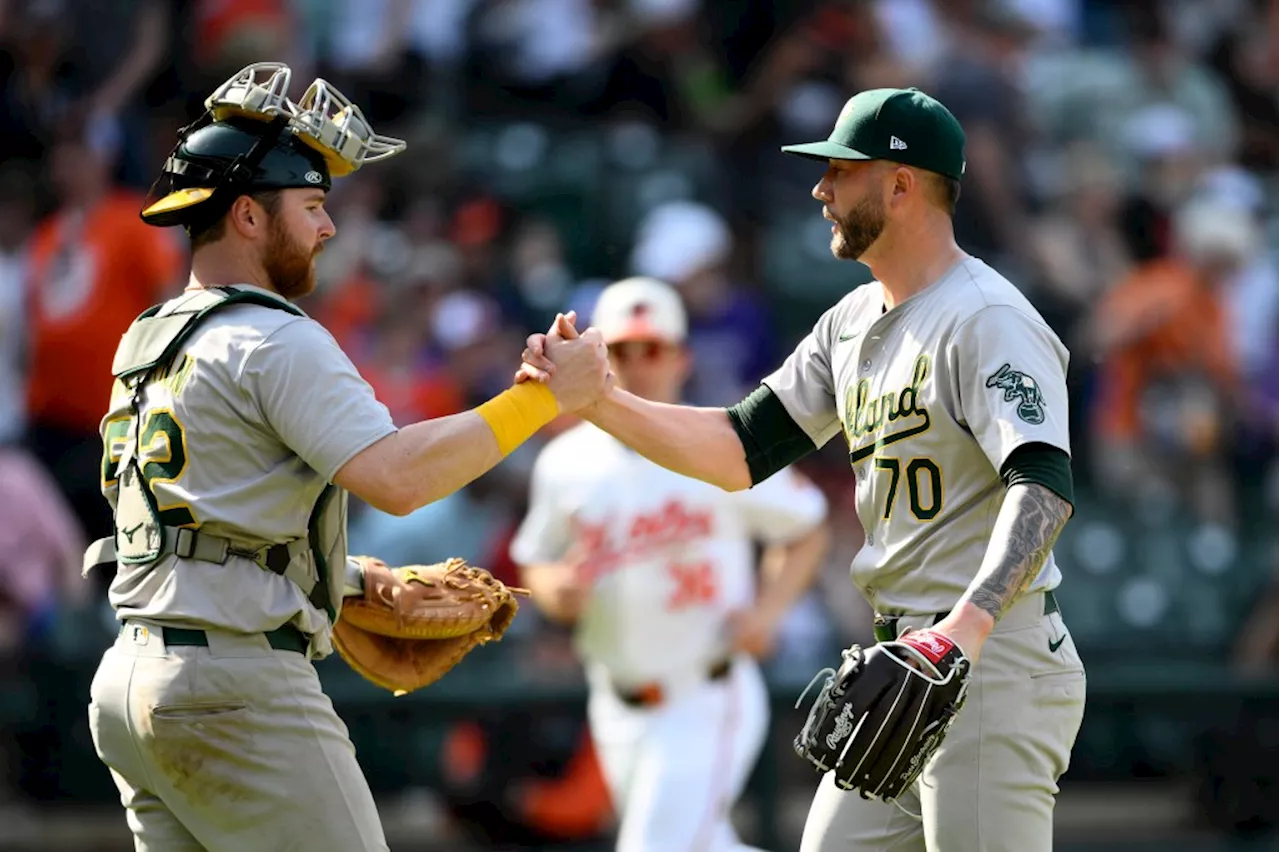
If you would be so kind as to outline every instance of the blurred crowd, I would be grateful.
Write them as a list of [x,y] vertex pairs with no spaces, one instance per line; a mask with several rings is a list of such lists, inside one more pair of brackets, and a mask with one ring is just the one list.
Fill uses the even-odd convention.
[[[431,0],[0,0],[0,607],[0,657],[11,659],[46,634],[59,611],[102,608],[106,575],[82,582],[78,563],[85,542],[111,530],[99,491],[100,439],[115,341],[136,314],[182,288],[187,273],[185,236],[141,225],[137,210],[181,126],[197,117],[210,90],[250,61],[288,61],[298,85],[322,75],[362,107],[378,131],[409,140],[409,154],[336,183],[328,205],[339,231],[320,258],[319,290],[300,305],[330,329],[401,424],[458,412],[506,387],[526,336],[569,307],[588,317],[595,292],[612,278],[648,274],[676,284],[689,307],[695,365],[687,400],[708,406],[736,402],[788,352],[818,314],[866,271],[826,257],[824,227],[808,191],[819,176],[812,164],[778,155],[778,145],[824,136],[847,96],[866,87],[917,85],[947,103],[968,132],[968,168],[956,218],[958,241],[1023,287],[1070,348],[1076,475],[1084,492],[1123,511],[1185,512],[1193,523],[1236,537],[1275,527],[1277,407],[1277,2],[1270,0]],[[395,565],[463,555],[514,580],[505,545],[522,512],[535,443],[462,492],[400,519],[357,506],[350,543]],[[837,539],[821,587],[790,619],[776,665],[811,666],[812,649],[865,636],[869,617],[844,571],[860,543],[847,464],[836,442],[805,463],[835,507]],[[522,630],[547,631],[530,609]]]

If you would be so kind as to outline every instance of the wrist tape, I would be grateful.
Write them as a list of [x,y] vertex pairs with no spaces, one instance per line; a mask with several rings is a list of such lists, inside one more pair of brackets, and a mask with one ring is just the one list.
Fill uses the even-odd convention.
[[475,409],[491,428],[496,438],[500,451],[504,457],[518,447],[559,414],[559,405],[552,391],[544,384],[533,381],[527,381],[509,388]]

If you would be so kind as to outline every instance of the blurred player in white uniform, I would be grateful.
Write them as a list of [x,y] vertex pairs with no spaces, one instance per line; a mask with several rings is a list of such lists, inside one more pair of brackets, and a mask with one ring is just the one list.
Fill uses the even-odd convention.
[[[742,848],[729,819],[765,741],[769,713],[767,690],[755,657],[768,653],[782,617],[813,580],[827,546],[826,500],[814,485],[789,468],[748,491],[731,493],[656,465],[587,422],[550,441],[535,465],[529,510],[510,548],[538,607],[554,621],[576,625],[576,645],[585,662],[590,692],[588,714],[594,744],[621,820],[618,852],[724,852]],[[637,395],[660,402],[678,402],[692,363],[685,345],[687,319],[677,291],[654,278],[630,278],[602,291],[592,319],[608,343],[611,366],[620,384]],[[760,593],[754,575],[755,541],[764,545]]]

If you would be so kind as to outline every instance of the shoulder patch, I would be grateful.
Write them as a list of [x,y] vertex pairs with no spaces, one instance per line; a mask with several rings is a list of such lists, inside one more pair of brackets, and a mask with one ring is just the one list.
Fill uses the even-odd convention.
[[987,378],[985,385],[989,388],[995,388],[1003,390],[1003,402],[1017,402],[1016,410],[1019,418],[1032,425],[1039,425],[1045,421],[1045,410],[1043,396],[1036,380],[1026,373],[1012,369],[1010,363],[1005,363],[993,374]]

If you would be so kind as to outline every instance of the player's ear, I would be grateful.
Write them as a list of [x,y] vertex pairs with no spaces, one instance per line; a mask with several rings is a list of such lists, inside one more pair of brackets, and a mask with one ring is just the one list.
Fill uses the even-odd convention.
[[247,195],[242,195],[234,199],[226,215],[232,227],[243,237],[251,238],[257,235],[265,226],[265,218],[264,211]]
[[893,169],[893,179],[890,190],[891,201],[901,201],[912,192],[920,187],[921,183],[910,167],[898,166]]

